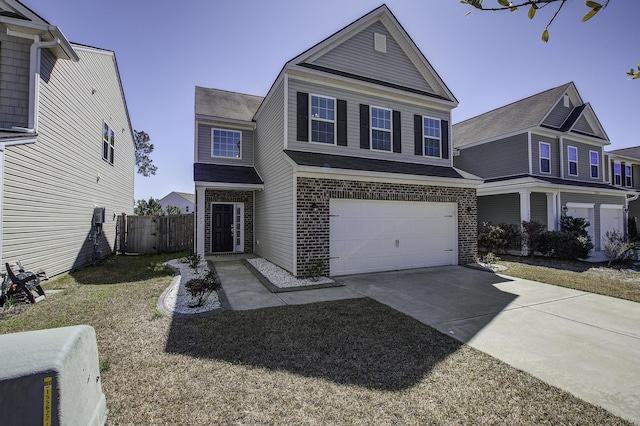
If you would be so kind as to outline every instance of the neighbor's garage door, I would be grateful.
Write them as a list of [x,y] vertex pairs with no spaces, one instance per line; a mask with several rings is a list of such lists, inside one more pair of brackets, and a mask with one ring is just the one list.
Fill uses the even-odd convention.
[[330,275],[340,275],[442,265],[457,265],[457,203],[387,201],[330,199]]

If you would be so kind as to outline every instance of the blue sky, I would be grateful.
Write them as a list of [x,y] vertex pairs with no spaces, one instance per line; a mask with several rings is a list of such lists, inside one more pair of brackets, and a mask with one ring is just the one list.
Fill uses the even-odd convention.
[[[115,51],[134,129],[147,131],[155,147],[152,158],[159,172],[148,179],[136,174],[135,198],[160,198],[172,191],[193,192],[194,92],[196,85],[262,96],[266,94],[285,62],[380,5],[380,0],[303,2],[292,0],[186,0],[179,2],[140,0],[24,0],[25,4],[52,24],[59,26],[70,41]],[[460,4],[458,0],[387,0],[387,5],[459,101],[459,106],[452,111],[454,123],[573,80],[583,100],[590,103],[612,142],[609,149],[640,145],[640,81],[629,81],[624,73],[640,61],[640,43],[636,34],[640,20],[640,0],[612,0],[609,6],[585,24],[579,21],[588,10],[582,0],[569,0],[550,29],[550,39],[546,44],[541,41],[541,34],[553,12],[553,5],[539,11],[534,20],[528,20],[526,10],[514,12],[475,12],[465,17],[471,7]]]

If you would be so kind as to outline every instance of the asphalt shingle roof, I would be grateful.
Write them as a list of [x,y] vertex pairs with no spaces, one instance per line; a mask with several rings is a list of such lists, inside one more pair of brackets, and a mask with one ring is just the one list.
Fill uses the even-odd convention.
[[195,95],[195,114],[226,119],[230,119],[244,121],[252,121],[253,118],[264,98],[260,96],[249,95],[215,89],[204,88],[196,86]]
[[240,166],[222,165],[199,163],[194,163],[194,182],[200,182],[223,183],[263,185],[263,183],[254,167],[248,166]]
[[640,146],[635,146],[637,147],[631,147],[608,151],[606,153],[628,157],[640,160]]

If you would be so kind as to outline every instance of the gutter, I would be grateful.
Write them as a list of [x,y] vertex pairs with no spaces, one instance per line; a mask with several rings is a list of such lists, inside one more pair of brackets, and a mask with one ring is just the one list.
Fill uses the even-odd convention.
[[40,37],[36,35],[34,38],[34,42],[30,48],[30,75],[29,96],[30,100],[29,104],[28,129],[14,128],[14,130],[23,131],[27,133],[37,133],[39,106],[40,69],[41,65],[41,49],[58,46],[62,43],[60,39],[57,35],[52,41],[40,42]]

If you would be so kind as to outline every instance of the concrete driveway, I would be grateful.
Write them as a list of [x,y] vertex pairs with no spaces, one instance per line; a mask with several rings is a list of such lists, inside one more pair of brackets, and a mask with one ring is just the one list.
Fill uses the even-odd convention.
[[640,425],[640,304],[527,280],[523,280],[464,267],[452,266],[339,277],[336,280],[356,292],[374,299],[407,314],[436,329],[533,375],[549,383]]

